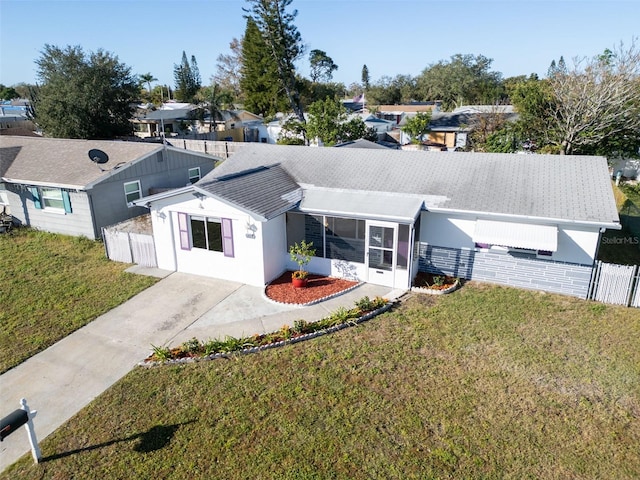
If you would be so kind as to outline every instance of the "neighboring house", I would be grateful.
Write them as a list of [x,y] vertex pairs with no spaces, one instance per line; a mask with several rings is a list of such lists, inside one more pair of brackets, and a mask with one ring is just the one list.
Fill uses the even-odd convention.
[[430,112],[434,114],[440,111],[441,105],[441,101],[433,101],[429,102],[413,102],[408,104],[388,105],[381,105],[371,106],[378,118],[393,122],[396,126],[400,126],[404,124],[407,118],[418,113]]
[[12,131],[19,132],[34,132],[36,128],[32,121],[29,118],[27,113],[29,104],[28,100],[13,100],[11,101],[4,101],[0,102],[0,131],[4,134],[13,134]]
[[18,223],[47,231],[96,239],[101,237],[101,228],[146,213],[147,209],[132,206],[131,202],[160,189],[178,188],[197,181],[213,169],[216,158],[205,154],[154,144],[139,142],[78,140],[2,136],[0,140],[0,187],[2,203],[8,203],[10,212]]
[[150,105],[140,109],[132,120],[135,137],[143,138],[158,137],[164,130],[165,136],[170,136],[183,133],[189,133],[192,125],[195,125],[196,120],[194,114],[197,106],[186,103],[176,103],[168,102],[156,109]]
[[140,199],[133,204],[150,207],[159,268],[209,276],[261,286],[296,266],[289,258],[287,247],[302,240],[312,242],[317,251],[308,268],[312,272],[407,289],[418,270],[586,297],[601,232],[620,228],[606,162],[603,157],[429,152],[410,152],[355,148],[319,148],[249,144],[194,185]]
[[428,137],[430,142],[444,144],[448,148],[452,150],[458,148],[463,149],[467,147],[469,142],[469,134],[484,121],[491,122],[491,117],[500,115],[505,122],[513,122],[519,117],[511,105],[497,106],[487,105],[489,106],[468,106],[460,107],[452,112],[439,112],[433,114],[429,125],[430,131]]

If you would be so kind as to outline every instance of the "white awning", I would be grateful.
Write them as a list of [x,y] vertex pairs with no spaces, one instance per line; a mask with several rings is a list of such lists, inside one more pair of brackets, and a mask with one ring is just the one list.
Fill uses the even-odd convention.
[[408,196],[369,192],[358,192],[329,189],[318,189],[313,188],[304,190],[303,198],[298,209],[306,213],[330,215],[391,221],[402,223],[413,223],[421,210],[424,200],[413,196]]
[[557,226],[516,223],[512,222],[505,222],[486,220],[477,220],[473,237],[475,243],[525,249],[549,251],[553,252],[557,251]]

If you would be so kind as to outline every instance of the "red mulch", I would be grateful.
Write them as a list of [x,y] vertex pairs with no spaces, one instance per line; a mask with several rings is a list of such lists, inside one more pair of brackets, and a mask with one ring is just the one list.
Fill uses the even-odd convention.
[[309,274],[307,287],[303,288],[294,288],[291,281],[291,271],[287,271],[268,285],[265,290],[267,297],[277,302],[293,304],[305,304],[345,290],[359,283],[338,278]]

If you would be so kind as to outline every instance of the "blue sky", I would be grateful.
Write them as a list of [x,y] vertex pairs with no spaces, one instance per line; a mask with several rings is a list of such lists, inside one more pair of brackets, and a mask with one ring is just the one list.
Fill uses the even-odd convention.
[[[640,34],[640,0],[477,0],[471,1],[397,0],[294,0],[291,6],[299,10],[296,24],[308,49],[323,49],[339,67],[333,79],[348,84],[360,81],[363,63],[368,66],[371,80],[402,74],[417,75],[429,65],[457,54],[480,54],[493,59],[492,70],[501,72],[504,77],[534,73],[544,76],[551,61],[563,55],[569,64],[574,57],[593,56],[622,42],[627,45]],[[161,83],[173,85],[173,67],[181,61],[182,51],[196,57],[204,84],[209,84],[219,53],[229,53],[229,41],[243,35],[245,24],[242,8],[247,3],[241,0],[0,0],[0,84],[11,85],[21,82],[33,83],[37,81],[35,61],[46,43],[58,46],[81,45],[87,53],[101,49],[112,52],[136,74],[152,73]],[[308,75],[307,56],[298,63],[300,73]]]

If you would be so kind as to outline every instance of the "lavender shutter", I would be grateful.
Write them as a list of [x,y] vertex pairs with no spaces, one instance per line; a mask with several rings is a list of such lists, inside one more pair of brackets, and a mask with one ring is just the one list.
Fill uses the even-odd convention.
[[222,230],[223,246],[224,256],[229,257],[234,257],[233,231],[232,230],[232,219],[222,218],[221,220],[222,226]]
[[186,213],[182,213],[178,212],[178,222],[180,241],[180,245],[182,250],[191,250],[188,226],[188,216]]

